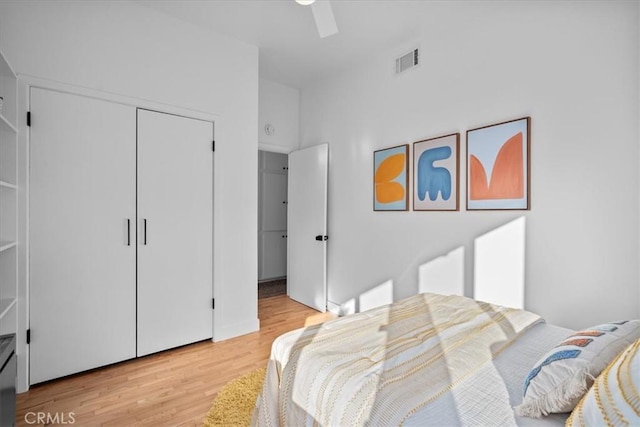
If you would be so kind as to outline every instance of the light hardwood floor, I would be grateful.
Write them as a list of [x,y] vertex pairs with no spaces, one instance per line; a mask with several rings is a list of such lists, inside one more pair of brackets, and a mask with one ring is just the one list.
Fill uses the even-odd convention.
[[29,391],[18,396],[16,426],[44,425],[32,422],[37,419],[38,413],[47,413],[61,421],[73,421],[76,426],[106,425],[111,426],[200,426],[214,398],[221,387],[231,380],[255,369],[266,365],[273,340],[282,333],[307,325],[318,323],[331,318],[331,314],[321,314],[284,296],[259,299],[258,309],[262,329],[258,332],[216,343],[202,342],[125,362],[32,387]]

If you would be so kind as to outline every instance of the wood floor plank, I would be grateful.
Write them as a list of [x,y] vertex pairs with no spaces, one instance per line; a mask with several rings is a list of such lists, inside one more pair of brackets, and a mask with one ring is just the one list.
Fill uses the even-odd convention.
[[71,412],[76,425],[87,426],[201,426],[205,416],[220,388],[230,381],[257,368],[265,366],[270,353],[271,344],[276,337],[288,331],[330,319],[332,315],[319,313],[284,296],[277,296],[258,300],[258,310],[262,329],[258,332],[216,343],[206,341],[125,362],[32,387],[28,392],[18,395],[16,426],[43,426],[45,423],[33,423],[40,412],[69,421]]

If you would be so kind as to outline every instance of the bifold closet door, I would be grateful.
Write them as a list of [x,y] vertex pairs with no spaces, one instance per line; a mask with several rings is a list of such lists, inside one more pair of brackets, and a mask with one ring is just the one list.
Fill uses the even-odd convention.
[[36,383],[136,357],[135,230],[135,175],[136,119],[135,108],[104,101],[42,89],[32,88],[30,92],[30,219],[30,384]]
[[213,123],[189,118],[139,109],[138,114],[138,221],[139,230],[138,245],[138,356],[144,355],[206,339],[212,337],[212,326],[213,263],[212,258],[213,236]]

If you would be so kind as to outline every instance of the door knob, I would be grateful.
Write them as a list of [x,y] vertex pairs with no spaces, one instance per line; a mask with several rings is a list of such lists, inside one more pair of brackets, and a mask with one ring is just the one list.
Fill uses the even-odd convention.
[[315,238],[316,241],[324,241],[328,240],[328,236],[326,235],[317,235]]

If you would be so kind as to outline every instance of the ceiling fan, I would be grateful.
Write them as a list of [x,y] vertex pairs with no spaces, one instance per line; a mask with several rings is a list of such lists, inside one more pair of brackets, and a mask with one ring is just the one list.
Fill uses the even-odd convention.
[[324,38],[336,34],[338,30],[332,8],[329,0],[294,0],[299,4],[306,6],[311,6],[313,14],[320,38]]

